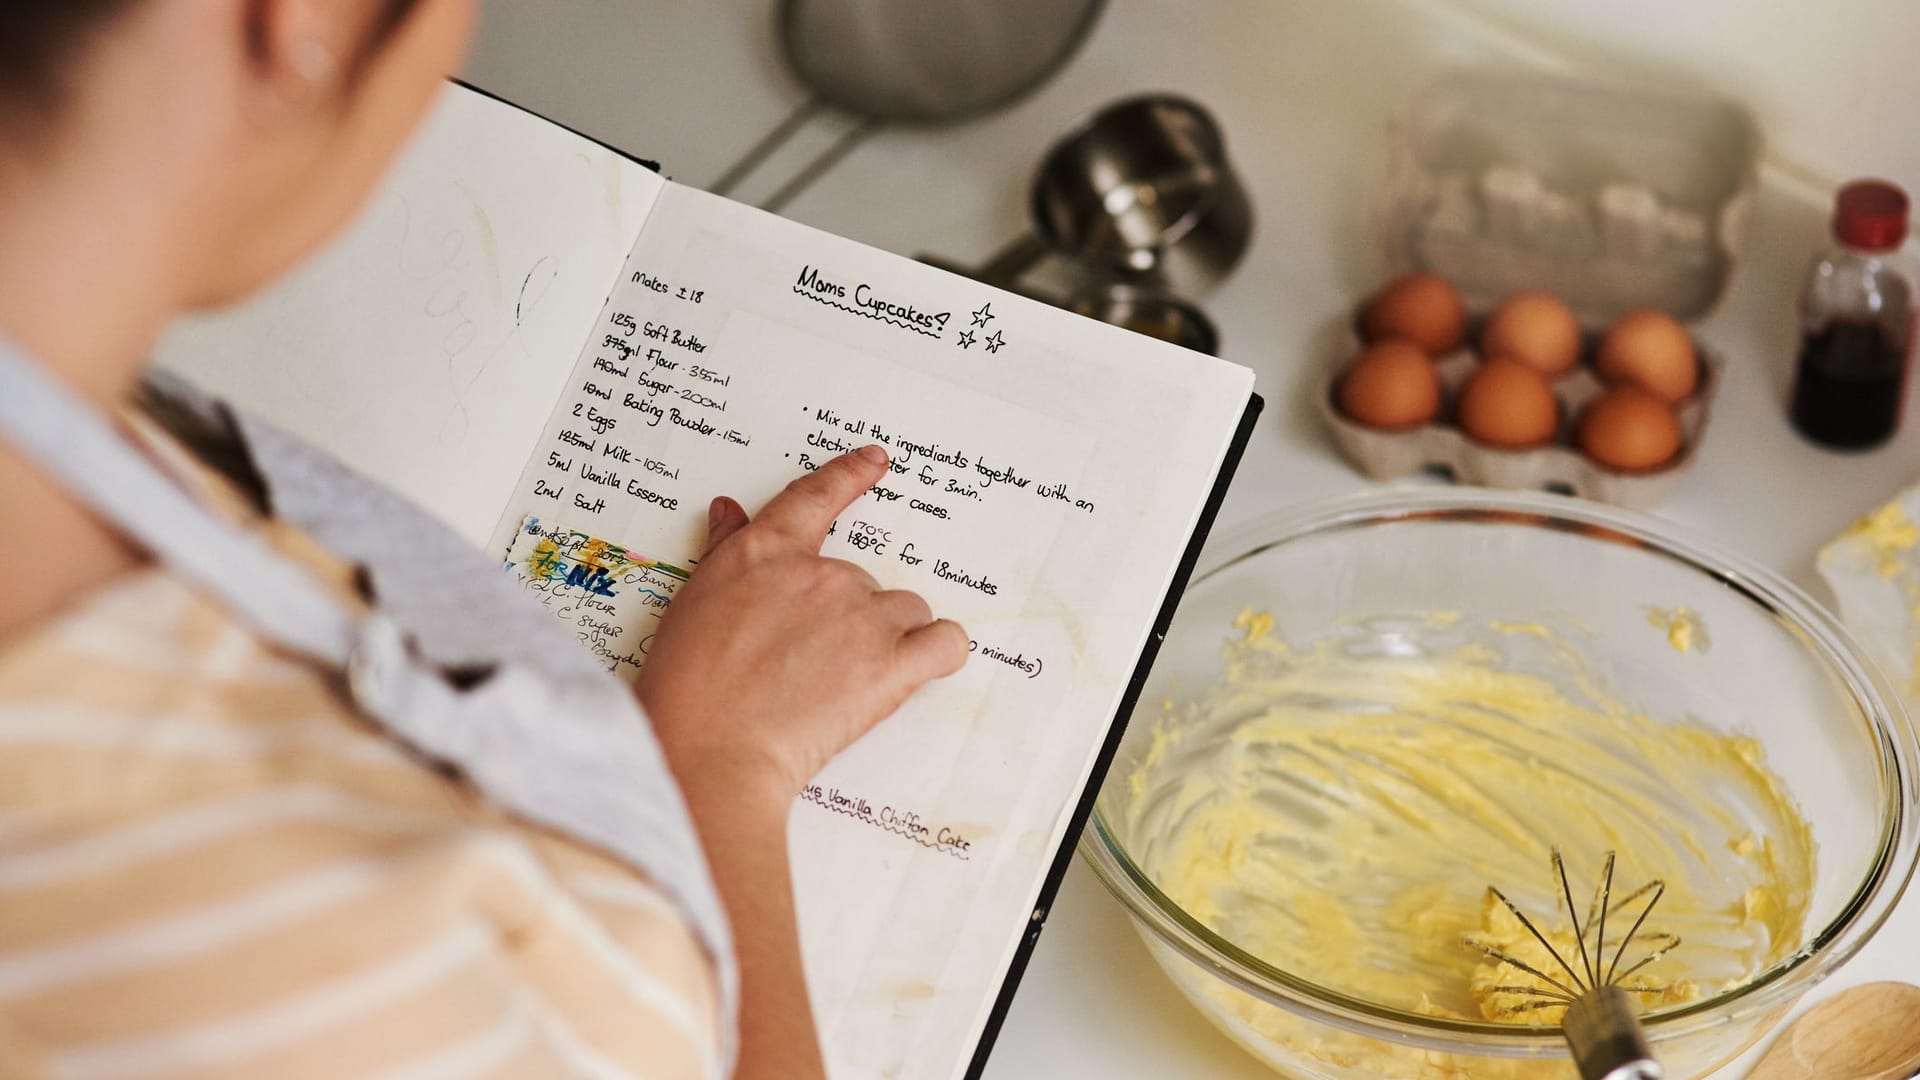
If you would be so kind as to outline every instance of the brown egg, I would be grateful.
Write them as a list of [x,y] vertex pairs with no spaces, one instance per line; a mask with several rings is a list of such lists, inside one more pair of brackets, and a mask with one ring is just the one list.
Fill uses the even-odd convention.
[[1523,362],[1497,356],[1478,367],[1463,385],[1457,405],[1457,424],[1470,437],[1482,443],[1509,449],[1531,448],[1550,442],[1558,430],[1558,403],[1550,385],[1538,371]]
[[1437,369],[1424,351],[1408,341],[1390,340],[1369,347],[1354,360],[1342,376],[1337,387],[1337,401],[1341,412],[1360,424],[1388,430],[1400,430],[1419,426],[1433,420],[1440,412],[1441,394]]
[[1459,294],[1446,280],[1432,273],[1409,273],[1392,280],[1367,303],[1362,319],[1364,336],[1369,343],[1399,338],[1412,342],[1434,357],[1457,349],[1465,339],[1465,310]]
[[1609,390],[1590,403],[1581,416],[1577,428],[1576,439],[1581,450],[1601,465],[1623,472],[1635,472],[1656,469],[1670,462],[1680,449],[1682,435],[1676,415],[1666,402],[1638,387],[1620,386]]
[[1579,327],[1570,309],[1557,297],[1540,290],[1524,290],[1510,295],[1499,304],[1482,329],[1480,338],[1481,350],[1488,357],[1503,356],[1522,362],[1549,378],[1568,372],[1578,362],[1580,351]]
[[1698,378],[1698,363],[1693,344],[1685,328],[1665,313],[1651,309],[1639,309],[1621,316],[1606,332],[1599,346],[1596,363],[1600,376],[1608,382],[1636,386],[1672,405],[1692,395]]

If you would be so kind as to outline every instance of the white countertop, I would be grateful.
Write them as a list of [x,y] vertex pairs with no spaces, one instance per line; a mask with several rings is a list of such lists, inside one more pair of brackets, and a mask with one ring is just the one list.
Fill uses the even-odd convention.
[[[1043,148],[1077,116],[1123,95],[1159,88],[1188,94],[1216,112],[1255,202],[1258,233],[1239,273],[1204,304],[1220,328],[1226,357],[1254,368],[1268,405],[1219,520],[1222,528],[1289,504],[1359,490],[1368,483],[1337,456],[1311,409],[1308,385],[1340,341],[1342,312],[1382,274],[1369,242],[1369,216],[1384,168],[1386,119],[1423,82],[1445,66],[1553,63],[1429,0],[1213,0],[1195,5],[1116,0],[1085,49],[1059,79],[1005,113],[938,132],[884,131],[861,146],[786,210],[790,217],[898,252],[978,260],[1023,229],[1024,183]],[[570,5],[566,13],[502,0],[491,5],[471,77],[481,85],[645,156],[660,158],[676,180],[708,183],[803,96],[779,65],[769,2],[659,5],[643,13],[615,0]],[[1747,261],[1726,304],[1699,332],[1730,359],[1728,375],[1695,470],[1658,514],[1691,532],[1743,552],[1824,596],[1812,566],[1819,545],[1920,473],[1920,421],[1911,422],[1891,446],[1861,457],[1823,453],[1796,438],[1783,415],[1795,341],[1793,295],[1809,255],[1824,241],[1826,209],[1789,175],[1770,169],[1754,217]],[[1122,910],[1077,863],[1065,884],[985,1074],[989,1080],[1067,1077],[1272,1077],[1190,1008],[1148,957]],[[1861,981],[1920,978],[1920,901],[1910,896],[1871,944],[1809,1000]]]

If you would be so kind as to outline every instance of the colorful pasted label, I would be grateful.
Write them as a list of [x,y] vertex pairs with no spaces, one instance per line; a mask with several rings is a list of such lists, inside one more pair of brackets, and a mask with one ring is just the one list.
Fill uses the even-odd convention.
[[530,514],[523,521],[508,552],[505,567],[554,617],[564,623],[610,672],[631,682],[643,664],[659,622],[677,589],[689,578],[690,570],[635,553],[623,546]]

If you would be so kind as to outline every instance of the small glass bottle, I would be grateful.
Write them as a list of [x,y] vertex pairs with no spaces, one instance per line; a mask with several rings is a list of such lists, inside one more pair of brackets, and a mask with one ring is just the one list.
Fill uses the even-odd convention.
[[1914,290],[1889,257],[1905,242],[1908,225],[1908,199],[1903,189],[1883,180],[1859,180],[1842,187],[1836,198],[1833,233],[1838,244],[1815,261],[1801,296],[1802,338],[1791,405],[1791,421],[1806,438],[1836,449],[1867,449],[1885,443],[1901,424],[1913,340]]

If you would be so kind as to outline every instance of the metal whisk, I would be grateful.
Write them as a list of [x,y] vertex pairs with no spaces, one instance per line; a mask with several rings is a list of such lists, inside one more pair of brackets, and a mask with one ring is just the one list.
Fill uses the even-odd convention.
[[[1578,954],[1565,956],[1498,888],[1489,890],[1548,953],[1565,978],[1480,941],[1469,939],[1468,944],[1491,958],[1542,980],[1538,985],[1497,985],[1491,990],[1530,999],[1506,1011],[1509,1016],[1551,1008],[1565,1008],[1560,1027],[1583,1080],[1664,1080],[1664,1070],[1656,1061],[1632,1005],[1630,994],[1652,995],[1666,993],[1668,986],[1624,985],[1626,979],[1671,952],[1681,941],[1670,933],[1641,933],[1647,918],[1664,893],[1664,881],[1650,881],[1616,901],[1611,894],[1617,853],[1607,852],[1601,880],[1584,922],[1580,919],[1562,854],[1555,848],[1551,863],[1560,883]],[[1606,958],[1608,915],[1639,903],[1644,897],[1645,903],[1610,958]],[[1622,968],[1628,950],[1638,940],[1649,947],[1648,953]],[[1587,939],[1591,930],[1594,941],[1590,951]]]

